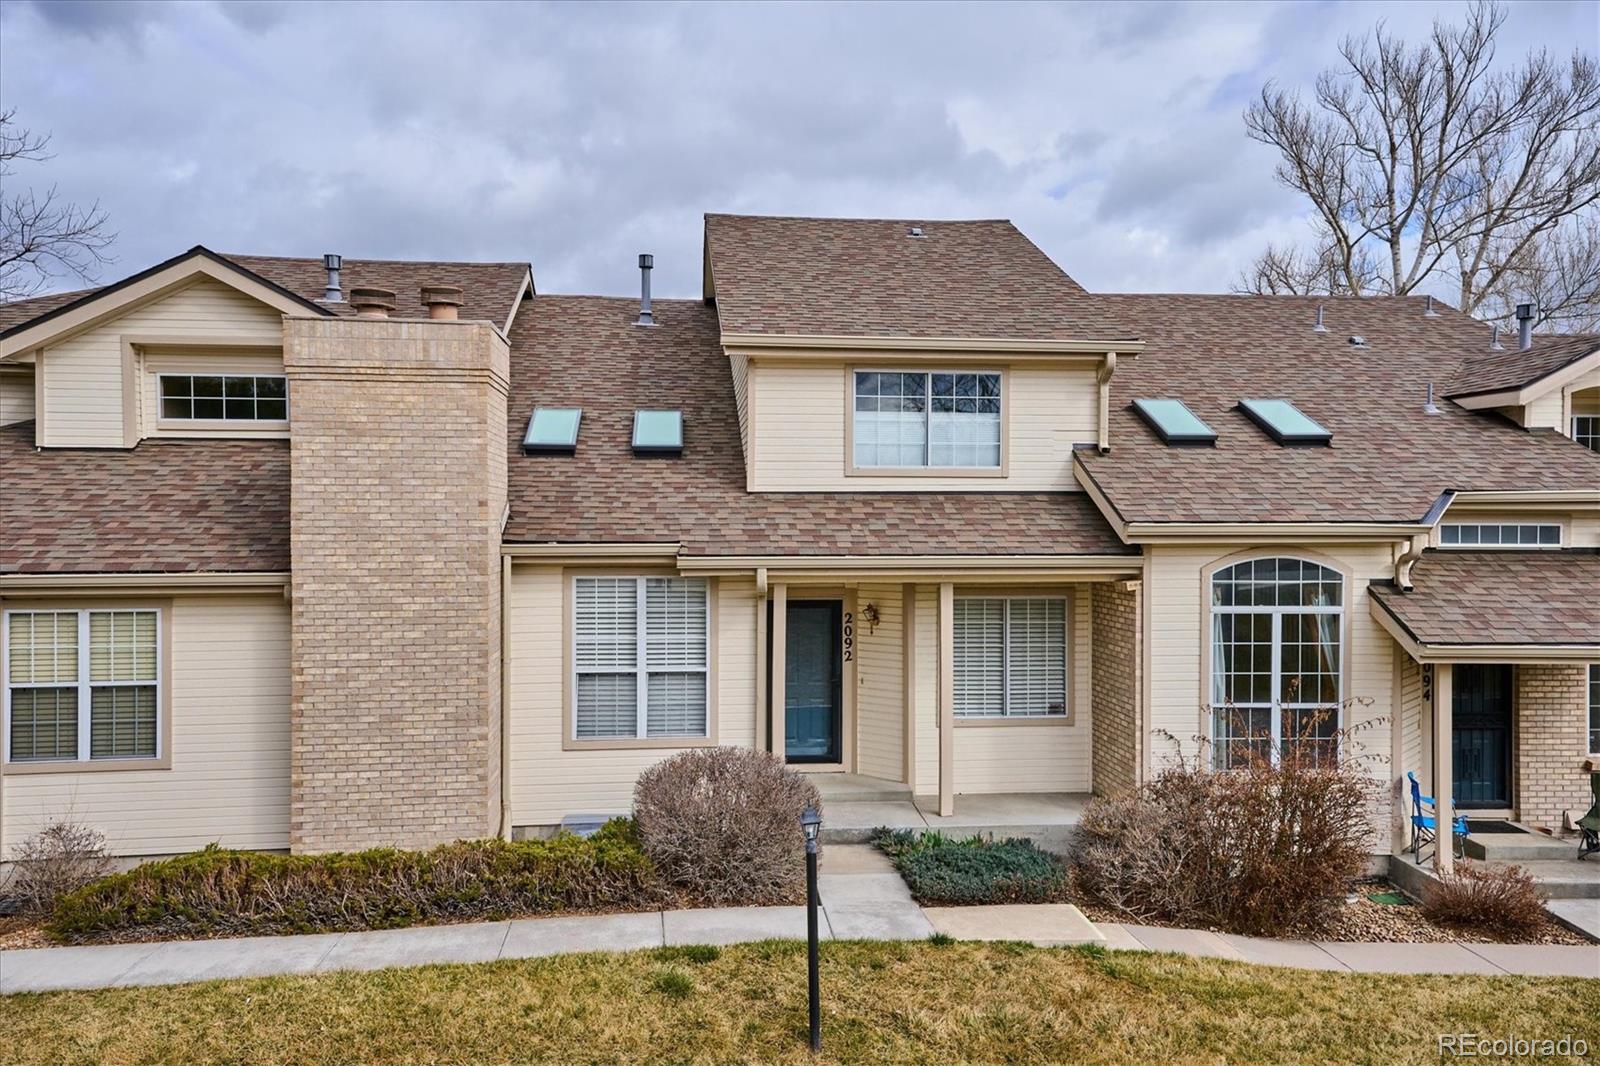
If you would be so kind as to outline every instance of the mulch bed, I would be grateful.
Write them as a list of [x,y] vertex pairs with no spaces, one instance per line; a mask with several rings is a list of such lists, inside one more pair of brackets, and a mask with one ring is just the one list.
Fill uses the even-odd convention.
[[16,950],[54,946],[44,933],[40,920],[31,916],[13,915],[0,917],[0,950]]
[[[1566,945],[1586,945],[1593,942],[1547,918],[1543,928],[1530,938],[1511,940],[1481,931],[1441,926],[1431,921],[1409,900],[1400,904],[1374,901],[1371,896],[1393,894],[1404,897],[1393,884],[1381,878],[1357,882],[1352,891],[1354,899],[1341,908],[1326,925],[1316,929],[1287,930],[1282,939],[1309,939],[1346,942],[1443,943],[1520,943]],[[1135,920],[1091,902],[1075,899],[1075,903],[1091,921],[1155,925],[1175,924],[1142,919]]]

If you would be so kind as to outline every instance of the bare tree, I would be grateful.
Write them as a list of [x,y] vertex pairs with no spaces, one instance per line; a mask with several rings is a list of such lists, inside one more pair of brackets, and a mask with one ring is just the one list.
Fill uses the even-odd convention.
[[[54,184],[47,190],[0,188],[0,303],[35,295],[54,277],[66,275],[93,282],[96,268],[113,261],[107,251],[117,235],[107,229],[108,217],[97,201],[85,207],[61,200]],[[39,163],[52,158],[47,149],[51,137],[17,126],[14,109],[0,112],[0,186],[10,186],[18,162]]]
[[[1578,51],[1564,62],[1538,50],[1513,70],[1495,66],[1495,36],[1507,17],[1502,7],[1481,0],[1470,8],[1463,26],[1436,22],[1428,42],[1414,47],[1388,34],[1381,22],[1371,33],[1342,42],[1343,67],[1319,75],[1311,101],[1271,83],[1244,114],[1250,137],[1279,149],[1278,179],[1307,196],[1315,210],[1320,243],[1310,256],[1271,248],[1237,286],[1248,291],[1274,291],[1262,281],[1289,272],[1304,291],[1405,294],[1447,279],[1457,287],[1459,308],[1476,314],[1535,258],[1556,255],[1571,222],[1592,218],[1600,199],[1600,63]],[[1565,321],[1564,311],[1553,308],[1551,321]]]
[[1600,218],[1593,213],[1570,219],[1544,234],[1507,261],[1506,267],[1480,306],[1478,313],[1485,320],[1511,322],[1517,304],[1530,301],[1536,306],[1535,325],[1565,332],[1600,332]]

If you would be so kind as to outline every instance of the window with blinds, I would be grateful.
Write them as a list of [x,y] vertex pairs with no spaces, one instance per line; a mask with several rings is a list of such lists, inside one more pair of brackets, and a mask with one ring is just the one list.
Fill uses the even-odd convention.
[[964,597],[954,600],[954,714],[970,718],[1041,717],[1066,715],[1067,708],[1066,648],[1067,636],[1065,598],[1019,597]]
[[7,611],[4,630],[6,759],[12,762],[70,761],[157,758],[159,751],[160,668],[158,611],[151,609],[78,611]]
[[694,578],[579,577],[573,585],[574,740],[688,737],[701,738],[708,736],[709,599],[707,581]]

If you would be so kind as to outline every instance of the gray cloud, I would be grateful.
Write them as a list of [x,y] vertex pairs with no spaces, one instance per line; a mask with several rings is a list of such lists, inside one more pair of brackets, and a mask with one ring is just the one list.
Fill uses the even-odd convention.
[[[56,159],[18,177],[59,184],[61,194],[105,205],[121,235],[113,278],[195,244],[255,253],[531,260],[542,291],[630,292],[636,251],[655,251],[661,292],[699,294],[701,213],[716,211],[931,217],[1011,217],[1072,274],[1095,289],[1220,290],[1267,240],[1294,239],[1307,227],[1302,206],[1271,181],[1272,155],[1245,138],[1239,111],[1267,77],[1304,85],[1333,58],[1336,39],[1385,15],[1396,32],[1416,33],[1456,4],[1370,5],[680,5],[7,3],[0,7],[0,89],[30,127],[53,131]],[[1502,53],[1593,38],[1594,4],[1519,6]]]

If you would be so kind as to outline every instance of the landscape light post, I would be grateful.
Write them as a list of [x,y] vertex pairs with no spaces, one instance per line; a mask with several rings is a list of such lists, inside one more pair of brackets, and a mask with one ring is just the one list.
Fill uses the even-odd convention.
[[809,1002],[809,1034],[811,1051],[820,1051],[820,996],[818,930],[818,839],[822,818],[813,807],[807,806],[803,811],[800,819],[806,846]]

